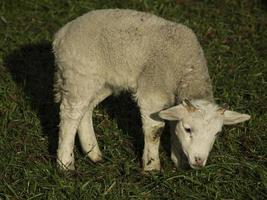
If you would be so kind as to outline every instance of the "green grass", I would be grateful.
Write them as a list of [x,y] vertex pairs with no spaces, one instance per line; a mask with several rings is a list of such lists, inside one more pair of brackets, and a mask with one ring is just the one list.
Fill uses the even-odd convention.
[[[187,1],[183,5],[174,0],[133,0],[125,1],[91,0],[85,1],[66,0],[26,0],[0,0],[0,199],[163,199],[267,199],[267,166],[266,147],[267,97],[266,89],[267,67],[267,6],[264,1],[248,0],[220,0]],[[215,95],[218,103],[228,103],[232,109],[251,114],[252,118],[249,122],[225,128],[217,140],[209,158],[207,167],[201,170],[183,169],[175,170],[165,146],[161,147],[160,153],[163,169],[163,173],[142,174],[140,163],[143,143],[138,110],[128,95],[123,94],[119,97],[111,97],[97,108],[94,115],[94,125],[102,151],[105,156],[105,163],[93,164],[82,154],[77,140],[75,149],[76,163],[76,171],[64,174],[56,168],[55,159],[57,144],[58,106],[53,104],[52,84],[54,67],[51,46],[53,34],[68,21],[88,11],[101,8],[128,8],[150,12],[171,20],[186,24],[195,31],[204,49],[209,65],[210,74],[213,81]],[[168,133],[164,133],[163,142],[168,145]]]

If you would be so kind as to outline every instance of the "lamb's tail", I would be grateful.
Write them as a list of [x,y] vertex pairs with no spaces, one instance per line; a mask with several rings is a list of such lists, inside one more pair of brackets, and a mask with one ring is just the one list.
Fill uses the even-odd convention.
[[66,27],[60,29],[54,36],[53,45],[52,43],[53,51],[53,52],[55,56],[55,62],[56,66],[55,67],[54,82],[54,99],[56,103],[57,103],[61,102],[62,98],[63,88],[63,81],[62,72],[60,69],[60,61],[59,56],[60,48],[62,44],[62,38],[64,38],[64,36],[68,26],[67,26],[68,24],[64,26]]
[[61,102],[62,96],[62,90],[63,82],[61,74],[57,68],[57,71],[55,72],[54,79],[54,99],[56,103],[57,103]]
[[55,36],[55,38],[53,42],[53,52],[55,56],[55,65],[56,63],[55,69],[56,69],[54,73],[54,89],[53,87],[54,93],[54,99],[56,103],[57,103],[61,102],[62,96],[63,80],[61,72],[58,65],[59,64],[57,56],[57,50],[60,42],[59,42],[60,40],[58,36],[60,32],[58,32]]

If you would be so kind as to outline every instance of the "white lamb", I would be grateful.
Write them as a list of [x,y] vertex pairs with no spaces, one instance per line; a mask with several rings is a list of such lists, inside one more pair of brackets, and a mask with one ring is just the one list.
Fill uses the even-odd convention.
[[94,107],[111,94],[124,90],[130,91],[136,100],[141,112],[145,142],[143,156],[143,167],[145,171],[156,170],[160,169],[159,151],[160,137],[165,120],[175,121],[176,125],[171,138],[171,157],[177,167],[179,163],[179,146],[181,146],[192,168],[201,167],[205,165],[217,133],[221,131],[223,124],[234,124],[248,120],[251,116],[223,109],[214,104],[211,83],[203,51],[194,33],[186,26],[165,20],[159,17],[146,13],[131,10],[110,9],[106,10],[99,10],[90,12],[66,24],[55,36],[53,47],[57,68],[55,84],[56,101],[60,103],[60,116],[58,158],[57,160],[60,167],[64,169],[74,169],[74,156],[73,151],[75,137],[77,130],[83,151],[87,154],[90,159],[95,162],[100,161],[102,157],[93,129],[92,114]]

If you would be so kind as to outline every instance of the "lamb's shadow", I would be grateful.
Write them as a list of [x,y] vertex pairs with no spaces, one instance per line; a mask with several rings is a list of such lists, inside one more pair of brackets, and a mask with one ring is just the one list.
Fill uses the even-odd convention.
[[[23,46],[15,50],[5,58],[4,64],[11,74],[14,80],[17,84],[19,88],[22,88],[26,98],[29,99],[32,109],[37,113],[41,123],[42,133],[48,137],[49,146],[48,148],[51,158],[55,158],[58,140],[59,108],[54,102],[53,90],[54,66],[54,57],[52,51],[51,42],[42,42],[44,43],[32,44]],[[107,98],[101,105],[111,118],[115,118],[118,124],[118,126],[123,132],[129,135],[135,149],[134,150],[140,160],[143,147],[143,137],[140,116],[139,110],[134,102],[128,93],[124,93],[119,96]]]
[[40,121],[43,134],[48,136],[49,143],[49,147],[48,147],[51,158],[55,158],[56,151],[57,147],[58,135],[58,128],[57,126],[59,122],[58,113],[58,106],[53,103],[53,83],[54,63],[54,59],[53,54],[51,50],[51,44],[48,42],[42,42],[44,43],[26,45],[18,48],[12,52],[4,59],[4,64],[11,74],[13,79],[17,84],[18,88],[22,89],[24,93],[26,98],[30,101],[31,107],[38,115]]
[[103,106],[104,110],[108,113],[110,119],[115,119],[117,123],[119,130],[120,128],[125,135],[126,133],[129,139],[130,139],[133,146],[138,159],[140,160],[143,147],[143,138],[141,120],[140,113],[136,103],[133,100],[130,94],[131,93],[123,92],[120,95],[116,96],[111,96],[106,99],[102,102],[100,106]]

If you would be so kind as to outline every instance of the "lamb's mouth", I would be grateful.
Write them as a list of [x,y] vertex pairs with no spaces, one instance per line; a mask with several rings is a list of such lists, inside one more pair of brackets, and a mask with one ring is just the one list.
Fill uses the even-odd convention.
[[203,164],[202,166],[196,165],[189,163],[189,164],[192,169],[197,169],[195,170],[201,169],[205,166]]

